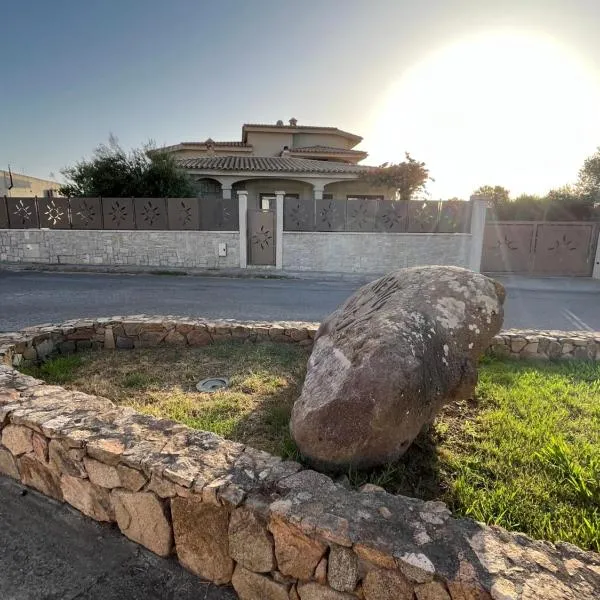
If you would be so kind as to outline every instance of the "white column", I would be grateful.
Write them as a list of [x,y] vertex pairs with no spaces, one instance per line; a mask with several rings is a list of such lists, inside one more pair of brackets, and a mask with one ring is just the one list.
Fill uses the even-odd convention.
[[239,240],[240,246],[239,250],[240,262],[240,268],[247,268],[247,202],[248,192],[244,190],[237,191],[239,208]]
[[598,245],[596,250],[596,254],[593,267],[593,271],[592,278],[596,279],[600,279],[600,233],[599,231],[598,241]]
[[284,203],[285,191],[275,191],[276,199],[276,269],[283,269],[283,219]]
[[480,272],[483,248],[483,244],[488,198],[484,196],[471,196],[472,207],[471,224],[471,239],[469,255],[469,265],[470,269],[476,272]]
[[232,195],[232,190],[231,186],[227,187],[223,186],[222,189],[223,200],[224,199],[231,199]]
[[314,199],[317,200],[322,200],[323,198],[324,189],[324,185],[314,184]]

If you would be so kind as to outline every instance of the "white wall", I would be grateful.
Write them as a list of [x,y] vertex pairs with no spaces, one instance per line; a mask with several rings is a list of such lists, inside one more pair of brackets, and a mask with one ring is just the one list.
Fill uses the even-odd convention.
[[321,232],[283,232],[283,269],[305,271],[322,271],[356,273],[382,273],[399,268],[423,265],[451,265],[469,268],[472,234],[436,234]]
[[[239,267],[239,232],[175,231],[131,231],[33,230],[0,230],[0,262],[88,265],[115,265],[204,268],[222,268]],[[218,257],[218,243],[227,243],[227,257]]]

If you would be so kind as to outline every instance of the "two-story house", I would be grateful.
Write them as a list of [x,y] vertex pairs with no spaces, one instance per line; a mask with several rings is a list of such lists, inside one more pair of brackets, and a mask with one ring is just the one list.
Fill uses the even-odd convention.
[[368,156],[366,152],[353,149],[363,140],[360,136],[332,127],[308,126],[298,125],[296,119],[290,119],[287,125],[280,121],[275,124],[243,124],[241,141],[215,141],[210,138],[202,142],[184,142],[162,149],[174,153],[180,166],[188,171],[197,182],[199,195],[216,194],[228,198],[238,190],[248,190],[248,209],[274,208],[275,191],[285,191],[286,197],[305,199],[339,199],[389,196],[390,190],[372,188],[356,179],[367,167],[357,164]]

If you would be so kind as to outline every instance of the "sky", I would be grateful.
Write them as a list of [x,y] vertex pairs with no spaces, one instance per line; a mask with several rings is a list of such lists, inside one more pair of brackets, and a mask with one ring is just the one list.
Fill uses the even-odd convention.
[[359,148],[370,152],[365,164],[402,161],[405,152],[426,163],[434,180],[428,187],[433,198],[467,197],[478,185],[505,185],[513,194],[542,192],[574,181],[583,161],[600,143],[600,0],[585,0],[241,0],[107,0],[91,2],[68,0],[0,0],[0,57],[0,167],[45,178],[87,155],[112,132],[126,149],[153,139],[158,145],[201,140],[239,140],[243,122],[270,123],[295,117],[300,125],[335,126],[365,137]]

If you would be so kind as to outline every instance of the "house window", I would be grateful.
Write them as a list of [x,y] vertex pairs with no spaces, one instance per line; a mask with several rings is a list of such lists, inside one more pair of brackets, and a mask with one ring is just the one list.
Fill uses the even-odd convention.
[[323,197],[322,195],[323,200],[333,200],[333,193],[323,193]]

